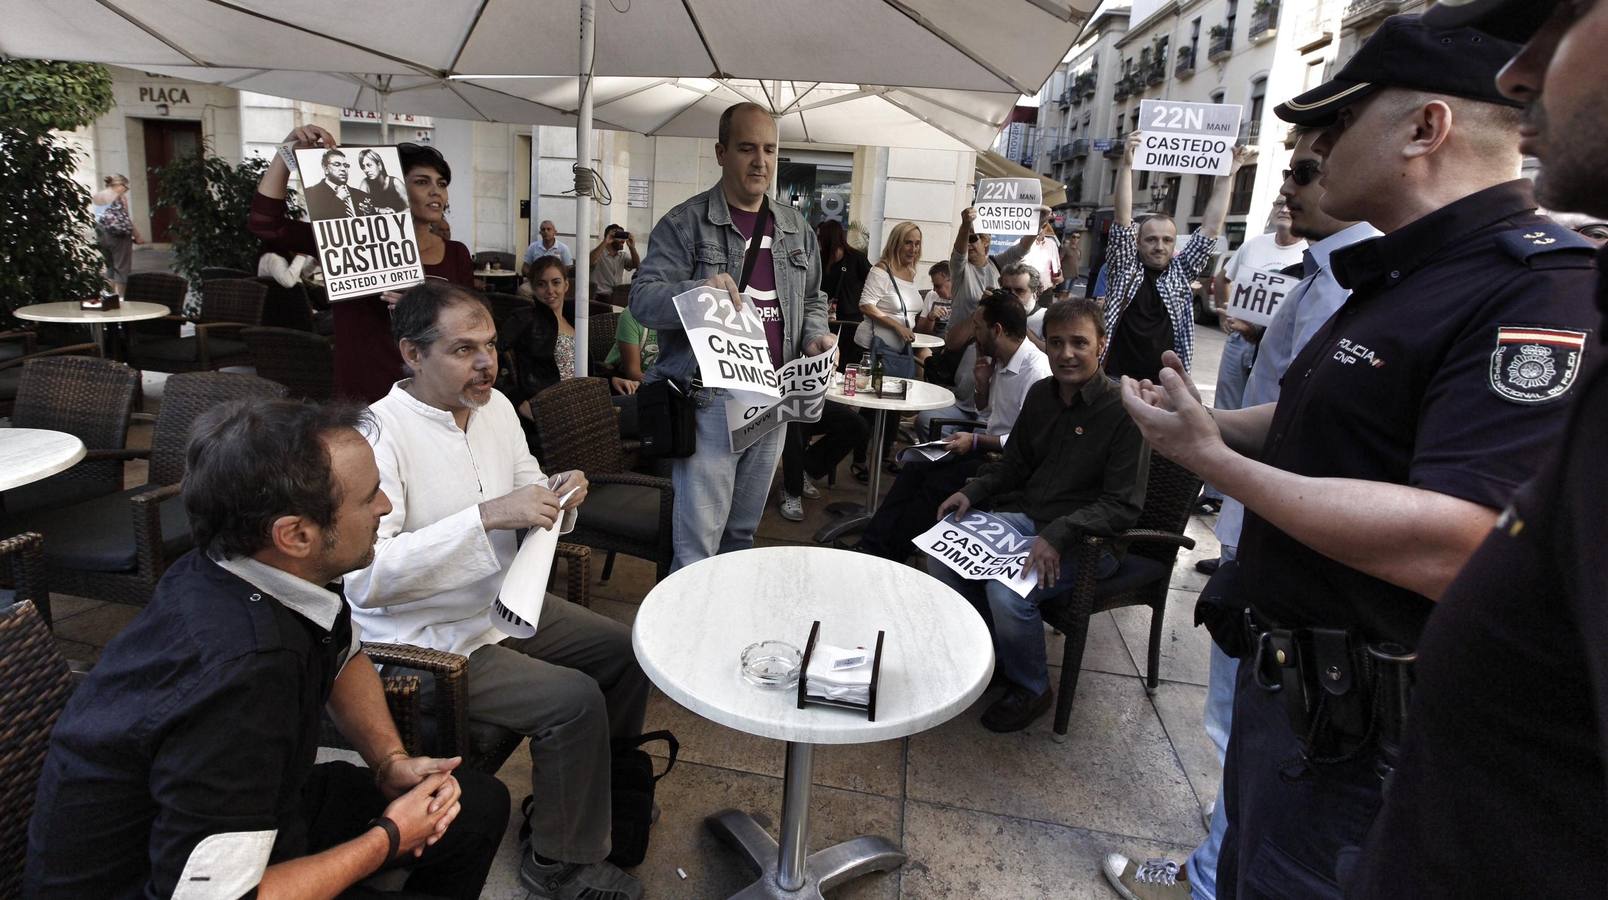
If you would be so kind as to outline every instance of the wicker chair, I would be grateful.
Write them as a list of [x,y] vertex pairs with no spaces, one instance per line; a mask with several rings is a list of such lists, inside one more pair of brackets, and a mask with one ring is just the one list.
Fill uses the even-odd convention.
[[177,337],[182,320],[184,303],[189,290],[189,283],[182,277],[167,272],[143,272],[130,274],[124,298],[130,301],[158,303],[168,307],[171,313],[168,317],[131,323],[126,326],[127,334],[146,336]]
[[491,307],[495,324],[501,334],[506,325],[515,313],[529,308],[534,304],[534,300],[515,294],[492,291],[488,291],[484,295]]
[[42,535],[30,532],[0,540],[0,585],[6,585],[0,592],[0,609],[25,601],[33,603],[48,626],[51,621],[50,598],[46,582],[46,570]]
[[33,511],[0,519],[0,536],[32,531],[45,535],[47,569],[51,583],[59,591],[82,597],[139,605],[146,603],[167,564],[191,547],[188,519],[179,495],[190,429],[196,417],[221,403],[238,399],[283,397],[283,386],[248,374],[208,372],[175,375],[167,381],[149,449],[99,450],[89,453],[87,459],[149,459],[148,484],[63,507]]
[[[92,450],[119,450],[125,447],[128,426],[140,384],[140,373],[119,362],[84,356],[57,356],[30,360],[23,368],[11,419],[14,427],[45,429],[73,434]],[[122,464],[116,460],[100,459],[81,462],[62,473],[0,494],[0,508],[11,514],[48,506],[60,506],[119,491],[123,488]]]
[[27,848],[27,829],[52,730],[74,688],[66,660],[62,657],[48,628],[31,602],[23,601],[0,611],[0,717],[0,801],[5,804],[6,814],[0,817],[0,897],[21,897],[21,883]]
[[[391,702],[391,709],[406,742],[411,734],[419,743],[408,747],[439,757],[463,756],[465,764],[478,771],[496,773],[524,736],[495,724],[468,719],[468,658],[457,654],[409,645],[365,642],[364,650],[375,663],[428,673],[435,681],[432,709],[426,716],[414,696],[412,720],[404,723],[403,716],[408,715],[400,696]],[[583,546],[562,542],[557,545],[557,557],[566,560],[567,600],[589,607],[590,549]],[[384,680],[388,695],[406,690],[400,685],[393,687],[393,680],[413,678],[417,694],[417,676],[388,674]]]
[[289,396],[321,402],[328,401],[333,395],[333,348],[328,340],[311,332],[285,328],[259,327],[243,329],[241,336],[249,349],[252,362],[258,375],[285,386]]
[[600,314],[589,314],[588,331],[589,366],[592,375],[606,376],[614,374],[604,363],[615,344],[615,338],[620,314],[612,312]]
[[255,279],[219,279],[205,284],[200,315],[192,337],[147,337],[136,331],[130,349],[130,361],[138,368],[175,373],[211,370],[227,366],[249,365],[250,353],[238,336],[240,329],[261,324],[267,288]]
[[255,277],[255,273],[231,267],[208,266],[200,269],[200,278],[204,286],[209,282],[217,280],[236,279],[250,279]]
[[1145,691],[1153,695],[1158,686],[1161,643],[1169,582],[1179,548],[1192,549],[1195,542],[1183,534],[1202,481],[1190,472],[1157,454],[1151,456],[1145,503],[1135,527],[1121,535],[1129,547],[1117,571],[1109,578],[1097,581],[1093,577],[1101,547],[1108,542],[1101,538],[1087,537],[1078,545],[1079,576],[1073,590],[1046,603],[1042,608],[1043,620],[1065,634],[1061,679],[1054,724],[1055,735],[1066,735],[1087,638],[1089,618],[1093,613],[1129,606],[1149,606],[1152,612]]
[[260,277],[255,280],[266,288],[262,321],[263,326],[287,328],[310,332],[315,331],[315,318],[311,299],[304,283],[297,283],[288,289],[272,278]]
[[602,580],[611,576],[614,555],[618,552],[655,562],[658,580],[668,576],[673,556],[672,533],[674,490],[669,479],[631,472],[607,381],[596,378],[567,379],[542,391],[533,403],[538,429],[542,435],[544,455],[541,461],[545,471],[583,470],[590,482],[587,501],[581,506],[574,530],[567,536],[571,541],[607,551]]
[[9,344],[22,346],[25,352],[0,361],[0,416],[9,416],[13,414],[25,366],[34,360],[57,356],[70,355],[100,356],[102,351],[98,344],[90,343],[81,343],[39,350],[31,335],[24,332],[7,332],[15,337],[11,340],[6,340],[0,334],[0,347]]

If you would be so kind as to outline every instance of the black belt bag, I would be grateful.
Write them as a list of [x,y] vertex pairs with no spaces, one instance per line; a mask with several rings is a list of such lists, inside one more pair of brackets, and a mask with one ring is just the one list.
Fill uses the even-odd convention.
[[1241,590],[1240,571],[1236,560],[1224,560],[1199,594],[1194,613],[1194,625],[1206,627],[1213,640],[1224,653],[1235,659],[1248,659],[1256,648],[1247,635],[1244,617],[1248,605]]
[[1377,750],[1380,775],[1386,778],[1393,769],[1406,715],[1416,655],[1393,643],[1367,644],[1355,629],[1319,628],[1286,629],[1269,626],[1248,609],[1244,611],[1244,634],[1255,651],[1250,660],[1256,684],[1265,691],[1279,695],[1293,731],[1300,738],[1306,759],[1314,763],[1338,763],[1352,760],[1371,750]]

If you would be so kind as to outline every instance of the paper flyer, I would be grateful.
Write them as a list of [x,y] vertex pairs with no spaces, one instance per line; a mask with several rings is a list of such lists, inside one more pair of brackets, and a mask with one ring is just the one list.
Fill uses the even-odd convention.
[[967,580],[997,580],[1024,597],[1038,584],[1036,575],[1027,570],[1026,561],[1035,537],[1023,535],[1003,520],[986,512],[970,511],[958,519],[953,512],[911,542]]
[[763,323],[750,303],[735,308],[725,290],[700,286],[674,297],[673,301],[698,363],[703,386],[780,399],[780,375],[772,364]]
[[[512,637],[525,638],[535,635],[535,624],[539,621],[564,517],[571,514],[565,511],[551,528],[530,528],[505,575],[497,600],[488,612],[492,624]],[[567,502],[576,489],[571,489],[559,498],[560,505]]]
[[396,146],[301,149],[294,151],[303,186],[302,196],[312,224],[328,297],[333,302],[405,288],[423,281],[425,277]]
[[730,432],[731,452],[741,452],[775,428],[793,422],[816,422],[822,417],[826,391],[836,368],[837,351],[835,347],[815,356],[798,358],[785,364],[780,371],[780,399],[774,400],[746,395],[729,398],[726,403],[727,424],[735,423]]

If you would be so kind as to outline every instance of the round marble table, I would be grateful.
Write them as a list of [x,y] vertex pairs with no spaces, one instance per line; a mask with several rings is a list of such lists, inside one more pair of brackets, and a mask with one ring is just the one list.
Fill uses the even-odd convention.
[[933,334],[917,333],[912,340],[912,346],[917,349],[935,349],[943,346],[945,342],[944,338],[940,335]]
[[105,324],[116,324],[161,318],[171,314],[171,310],[163,304],[124,300],[116,310],[88,310],[81,308],[78,301],[65,301],[31,305],[19,308],[13,312],[19,318],[32,321],[89,325],[94,342],[110,357],[105,339],[104,328]]
[[[865,836],[808,854],[808,812],[814,745],[860,743],[900,738],[932,728],[968,708],[983,692],[993,671],[993,644],[981,616],[960,595],[922,571],[863,554],[817,547],[770,547],[723,554],[683,568],[658,584],[643,601],[633,628],[633,646],[642,669],[667,696],[701,716],[740,731],[787,742],[781,840],[775,842],[750,815],[730,808],[705,819],[707,827],[742,853],[761,876],[737,898],[819,898],[823,892],[865,873],[896,868],[906,859],[899,847],[883,837]],[[858,711],[814,706],[798,709],[796,689],[769,690],[750,685],[739,673],[739,655],[746,645],[768,639],[784,640],[802,648],[816,620],[821,622],[821,641],[840,646],[874,646],[877,630],[885,631],[875,722]]]
[[0,432],[0,492],[34,482],[67,469],[86,456],[86,447],[80,439],[70,434],[50,430],[23,428],[2,428]]
[[[871,454],[869,465],[867,499],[863,507],[845,503],[828,507],[829,511],[840,514],[842,518],[821,528],[814,537],[818,543],[828,543],[845,534],[863,529],[876,510],[880,494],[880,477],[883,469],[884,441],[887,415],[874,416],[872,432],[867,445]],[[826,393],[826,400],[854,407],[903,413],[940,409],[954,405],[956,396],[947,388],[914,379],[905,379],[909,384],[909,390],[905,398],[878,398],[864,387],[852,395],[842,394],[842,375],[837,375]]]

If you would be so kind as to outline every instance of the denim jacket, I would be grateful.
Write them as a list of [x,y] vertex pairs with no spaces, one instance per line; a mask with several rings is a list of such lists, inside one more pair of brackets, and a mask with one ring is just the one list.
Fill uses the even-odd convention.
[[[721,184],[685,201],[666,214],[652,230],[647,253],[631,283],[629,309],[640,323],[659,332],[659,355],[651,371],[644,374],[649,381],[670,378],[686,386],[697,372],[696,358],[671,298],[699,285],[719,272],[727,272],[736,280],[741,276],[746,240],[734,225]],[[827,334],[827,298],[820,288],[821,274],[817,239],[800,213],[785,204],[769,204],[775,222],[772,249],[777,294],[783,318],[783,362],[797,358],[814,338]]]

